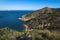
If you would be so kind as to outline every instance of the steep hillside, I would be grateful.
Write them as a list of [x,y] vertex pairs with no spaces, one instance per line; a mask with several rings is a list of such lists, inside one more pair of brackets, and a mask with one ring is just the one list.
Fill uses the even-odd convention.
[[[60,21],[59,23],[60,19],[60,8],[50,8],[47,7],[43,8],[34,12],[33,12],[30,14],[28,14],[21,18],[22,20],[23,19],[23,22],[25,20],[26,20],[26,22],[26,25],[33,29],[33,28],[37,28],[44,27],[41,29],[45,28],[50,29],[59,29],[60,27]],[[24,18],[25,18],[24,20],[23,17]],[[28,19],[27,21],[26,19]]]
[[[23,25],[26,27],[26,31],[25,36],[24,34],[22,39],[21,38],[21,37],[20,35],[20,39],[18,37],[18,40],[22,40],[23,39],[30,40],[60,40],[60,31],[59,33],[60,29],[60,8],[50,8],[46,7],[41,9],[36,11],[35,11],[30,14],[25,15],[21,18],[19,19],[25,21],[27,23]],[[30,39],[29,37],[30,34]]]

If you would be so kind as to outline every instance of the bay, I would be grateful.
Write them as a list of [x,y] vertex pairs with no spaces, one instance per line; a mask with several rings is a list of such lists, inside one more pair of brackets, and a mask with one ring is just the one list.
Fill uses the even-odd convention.
[[25,28],[24,27],[23,24],[25,23],[17,18],[23,17],[22,16],[32,12],[32,10],[11,10],[9,11],[0,11],[0,28],[2,28],[6,27],[10,28],[14,30],[21,31]]

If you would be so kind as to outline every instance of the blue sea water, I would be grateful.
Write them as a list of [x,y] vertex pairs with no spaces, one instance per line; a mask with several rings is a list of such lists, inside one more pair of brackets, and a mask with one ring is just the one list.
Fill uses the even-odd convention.
[[25,23],[17,18],[19,18],[26,14],[33,12],[30,10],[31,11],[25,10],[16,10],[14,11],[0,11],[0,28],[2,28],[7,27],[18,31],[22,31],[24,28],[23,24]]

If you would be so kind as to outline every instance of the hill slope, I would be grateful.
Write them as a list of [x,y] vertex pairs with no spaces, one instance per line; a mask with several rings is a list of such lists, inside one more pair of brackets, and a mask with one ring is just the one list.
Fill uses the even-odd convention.
[[20,36],[22,32],[20,32],[7,28],[1,28],[0,31],[0,40],[16,40],[16,37]]
[[[30,34],[28,35],[31,35],[32,39],[30,40],[60,40],[60,31],[59,33],[60,29],[60,8],[50,8],[47,7],[43,8],[39,10],[35,11],[30,14],[25,15],[21,18],[19,19],[25,21],[26,23],[24,26],[26,27],[26,31],[27,31],[25,36],[27,36],[27,38],[26,40],[28,39],[29,40],[28,38],[30,38],[26,35]],[[23,37],[24,40],[26,37]],[[34,30],[31,30],[32,29]]]
[[[34,12],[33,12],[30,14],[28,14],[22,17],[21,19],[22,19],[24,20],[22,21],[26,20],[26,25],[27,25],[31,28],[32,27],[33,28],[34,27],[35,28],[39,26],[45,28],[46,27],[47,28],[48,27],[50,29],[56,29],[54,28],[59,29],[60,27],[60,21],[59,23],[60,19],[60,8],[51,8],[45,7],[47,8],[43,8]],[[24,17],[25,19],[23,19]],[[28,20],[27,21],[27,19],[28,19]]]

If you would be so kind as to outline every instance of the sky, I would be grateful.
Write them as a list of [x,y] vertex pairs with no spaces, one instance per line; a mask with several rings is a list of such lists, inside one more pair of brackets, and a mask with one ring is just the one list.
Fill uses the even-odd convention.
[[45,7],[58,8],[60,8],[60,0],[0,0],[0,10],[37,10],[42,8]]

